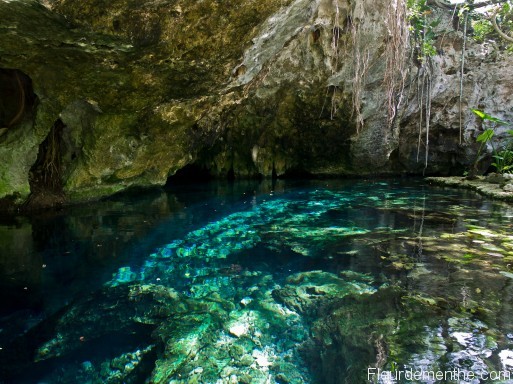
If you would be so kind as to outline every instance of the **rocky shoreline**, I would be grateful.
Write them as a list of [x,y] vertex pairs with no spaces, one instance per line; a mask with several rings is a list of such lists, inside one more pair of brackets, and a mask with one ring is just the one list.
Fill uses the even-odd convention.
[[488,197],[497,199],[511,203],[513,203],[513,181],[511,177],[512,175],[503,175],[491,174],[487,176],[482,176],[472,180],[462,177],[457,176],[445,177],[427,177],[426,181],[432,184],[469,189]]

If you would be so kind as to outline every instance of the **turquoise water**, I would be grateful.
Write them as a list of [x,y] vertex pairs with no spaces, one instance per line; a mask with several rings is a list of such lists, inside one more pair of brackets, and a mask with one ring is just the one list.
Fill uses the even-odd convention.
[[11,218],[0,221],[0,309],[0,383],[224,383],[513,382],[513,238],[513,207],[462,191],[429,186],[418,180],[388,180],[372,181],[328,180],[296,182],[284,181],[190,184],[164,191],[140,192],[40,216]]

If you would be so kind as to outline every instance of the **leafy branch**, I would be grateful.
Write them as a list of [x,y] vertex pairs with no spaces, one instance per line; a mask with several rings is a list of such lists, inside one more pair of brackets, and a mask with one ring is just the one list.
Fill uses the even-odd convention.
[[[476,142],[481,143],[477,153],[473,168],[469,177],[474,178],[477,174],[477,165],[480,159],[484,147],[488,142],[492,147],[493,157],[496,161],[492,164],[497,170],[497,172],[502,173],[509,171],[513,166],[513,165],[506,162],[506,156],[509,156],[509,150],[497,151],[493,141],[495,133],[495,128],[500,125],[508,125],[508,122],[504,121],[485,112],[475,109],[471,109],[472,112],[482,120],[485,125],[491,124],[476,138]],[[513,137],[513,130],[509,130],[507,133]],[[513,160],[513,156],[510,156],[511,160]]]

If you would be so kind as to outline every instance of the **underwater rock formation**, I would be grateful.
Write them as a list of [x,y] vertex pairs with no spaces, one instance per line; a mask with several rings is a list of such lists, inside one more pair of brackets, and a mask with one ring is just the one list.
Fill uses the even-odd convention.
[[[232,195],[245,197],[232,203],[224,196],[218,200],[184,200],[179,210],[177,199],[156,194],[129,206],[127,194],[96,204],[96,215],[88,207],[78,206],[74,215],[62,215],[70,222],[10,222],[19,226],[18,241],[8,242],[6,250],[13,255],[2,266],[10,272],[2,280],[7,293],[15,292],[4,307],[25,309],[0,319],[0,377],[8,382],[161,383],[365,383],[368,367],[390,372],[409,370],[474,372],[478,373],[511,372],[513,365],[513,291],[511,265],[513,260],[512,207],[459,191],[426,188],[423,183],[407,181],[354,182],[349,180],[307,181],[309,187],[282,191],[279,187],[254,195],[246,185]],[[19,249],[32,233],[51,246],[43,252],[35,239],[30,247]],[[152,244],[142,248],[126,242],[124,251],[119,250],[122,237]],[[64,243],[49,234],[60,233],[68,226]],[[149,233],[144,217],[155,220]],[[58,279],[57,291],[48,281]],[[75,246],[87,238],[87,247]],[[99,264],[91,270],[87,264]]]
[[[385,15],[390,15],[389,2],[364,0],[355,3],[345,0],[231,1],[221,4],[215,1],[165,0],[149,2],[88,0],[80,2],[64,0],[0,2],[2,54],[0,58],[2,80],[10,91],[0,95],[4,101],[12,95],[16,99],[3,107],[0,132],[0,196],[21,204],[31,192],[43,194],[37,204],[45,205],[44,193],[49,190],[55,195],[47,204],[94,199],[134,186],[162,185],[177,171],[192,163],[218,177],[280,176],[300,172],[321,175],[412,173],[424,172],[425,128],[421,127],[422,141],[418,151],[420,110],[426,109],[419,97],[419,80],[424,73],[412,64],[403,63],[408,70],[403,93],[403,106],[392,120],[386,106],[386,63],[383,57],[389,36]],[[462,34],[448,29],[435,42],[438,52],[431,62],[431,111],[427,173],[460,173],[476,150],[472,145],[480,126],[467,108],[476,107],[493,113],[511,110],[512,60],[490,45],[468,44],[464,80],[464,145],[459,142],[459,71]],[[507,120],[513,118],[507,112],[499,117]],[[397,57],[398,67],[405,58]]]

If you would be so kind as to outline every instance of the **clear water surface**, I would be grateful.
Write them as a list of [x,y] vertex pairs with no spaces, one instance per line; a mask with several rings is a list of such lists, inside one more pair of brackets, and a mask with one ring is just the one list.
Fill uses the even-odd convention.
[[395,382],[446,383],[513,382],[513,206],[488,200],[470,192],[430,186],[419,180],[388,180],[372,181],[328,180],[295,182],[284,181],[190,184],[167,190],[118,196],[104,201],[37,216],[0,219],[0,383],[334,383]]

